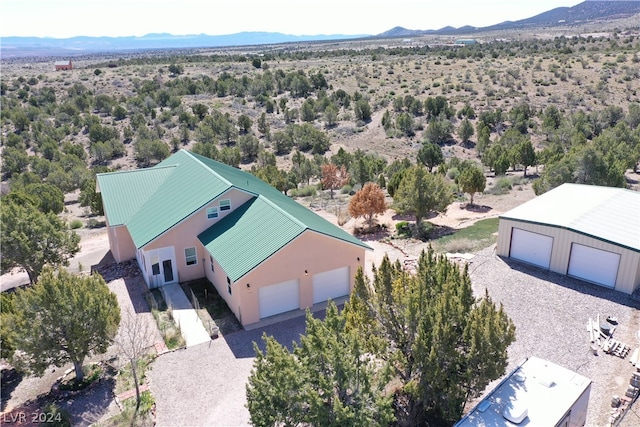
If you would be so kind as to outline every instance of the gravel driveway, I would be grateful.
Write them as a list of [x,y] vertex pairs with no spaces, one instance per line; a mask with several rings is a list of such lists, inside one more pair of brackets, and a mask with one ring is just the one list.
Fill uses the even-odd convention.
[[[595,319],[599,312],[602,320],[608,316],[618,317],[619,325],[614,333],[615,338],[634,348],[639,344],[636,334],[640,327],[640,304],[625,294],[513,261],[502,259],[494,254],[494,247],[482,251],[472,259],[469,269],[475,294],[482,295],[486,288],[494,302],[501,302],[516,325],[516,340],[509,349],[509,372],[520,362],[531,355],[549,360],[573,370],[591,379],[592,385],[586,426],[605,426],[609,419],[611,396],[624,394],[633,369],[628,361],[599,351],[598,356],[594,356],[589,349],[589,335],[586,325],[589,318]],[[631,412],[624,420],[624,424],[638,421]]]
[[[249,413],[246,407],[245,385],[253,364],[255,354],[252,342],[259,342],[263,348],[261,337],[263,333],[274,336],[281,343],[289,345],[304,332],[305,324],[304,315],[280,323],[249,331],[239,331],[206,343],[162,355],[153,364],[147,375],[150,387],[156,399],[157,426],[249,426]],[[315,316],[323,316],[323,312],[314,313]]]
[[[497,257],[492,247],[482,251],[472,259],[469,268],[475,293],[482,296],[487,288],[493,300],[504,305],[505,309],[516,325],[516,342],[510,347],[508,372],[527,357],[538,356],[574,370],[593,380],[586,426],[602,426],[607,424],[612,394],[623,395],[633,368],[628,361],[599,352],[597,357],[589,351],[589,335],[586,328],[587,320],[600,313],[601,317],[616,316],[620,322],[614,337],[632,346],[639,345],[635,336],[640,324],[640,305],[625,294]],[[149,384],[157,403],[157,421],[159,426],[249,426],[249,414],[246,408],[245,385],[251,370],[254,354],[252,342],[259,342],[263,332],[276,337],[280,343],[289,344],[304,332],[304,316],[255,330],[236,332],[208,343],[159,356],[148,373]],[[631,426],[637,419],[630,413],[622,424]]]

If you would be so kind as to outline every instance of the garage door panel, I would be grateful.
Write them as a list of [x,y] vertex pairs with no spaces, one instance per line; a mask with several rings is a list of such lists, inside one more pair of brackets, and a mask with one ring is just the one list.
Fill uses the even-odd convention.
[[287,281],[259,288],[259,301],[260,319],[289,311],[298,309],[300,307],[299,298],[300,300],[299,281],[296,279]]
[[510,252],[510,257],[516,259],[538,266],[545,268],[550,268],[551,255],[553,246],[553,237],[516,228],[512,228],[512,232]]
[[316,274],[313,277],[313,303],[316,304],[330,299],[334,299],[349,295],[350,289],[349,266],[340,268]]
[[568,271],[568,275],[609,287],[613,288],[615,285],[620,259],[620,254],[594,248],[589,246],[573,243],[571,249]]

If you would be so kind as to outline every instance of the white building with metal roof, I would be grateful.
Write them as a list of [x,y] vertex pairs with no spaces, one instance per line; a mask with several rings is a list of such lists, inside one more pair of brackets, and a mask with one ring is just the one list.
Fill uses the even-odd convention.
[[532,356],[522,363],[507,376],[481,401],[462,419],[453,427],[510,426],[549,426],[580,427],[585,426],[591,385],[591,381],[585,377],[557,364]]
[[513,259],[630,294],[640,286],[640,193],[627,189],[575,184],[564,184],[501,215],[496,253],[501,256]]

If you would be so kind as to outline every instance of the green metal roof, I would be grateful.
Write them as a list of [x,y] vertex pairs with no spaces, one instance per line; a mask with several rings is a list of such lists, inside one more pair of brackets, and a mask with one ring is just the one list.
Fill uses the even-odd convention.
[[288,243],[305,231],[306,227],[301,223],[261,196],[242,205],[198,236],[199,240],[216,259],[232,281],[238,280]]
[[124,225],[155,192],[158,188],[177,168],[168,166],[121,172],[97,174],[98,191],[102,193],[105,211],[111,226]]
[[[181,150],[154,167],[135,171],[98,174],[98,181],[110,225],[126,225],[136,247],[143,247],[230,189],[235,188],[253,194],[256,198],[239,207],[199,236],[200,240],[218,260],[230,277],[241,277],[280,248],[307,229],[369,249],[368,245],[303,206],[251,174],[185,150]],[[252,224],[260,224],[259,230]],[[227,253],[234,253],[237,259]]]

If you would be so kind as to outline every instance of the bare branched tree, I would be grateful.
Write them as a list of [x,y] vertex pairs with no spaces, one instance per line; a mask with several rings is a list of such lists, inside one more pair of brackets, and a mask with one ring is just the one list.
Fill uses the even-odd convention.
[[153,344],[154,331],[150,323],[142,316],[137,314],[129,307],[123,314],[123,316],[120,330],[114,341],[121,353],[130,363],[136,392],[136,413],[140,405],[141,397],[138,376],[138,361],[146,355],[149,349]]

